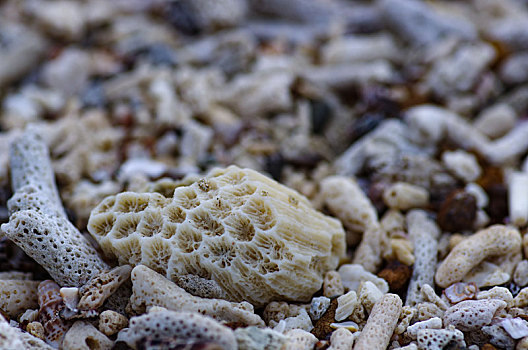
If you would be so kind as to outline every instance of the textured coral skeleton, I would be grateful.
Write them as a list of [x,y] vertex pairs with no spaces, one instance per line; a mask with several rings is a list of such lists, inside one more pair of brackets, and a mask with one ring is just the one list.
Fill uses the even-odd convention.
[[0,5],[0,349],[28,349],[331,350],[528,349],[528,3],[524,0],[476,0],[461,2],[442,0],[176,0],[1,0]]

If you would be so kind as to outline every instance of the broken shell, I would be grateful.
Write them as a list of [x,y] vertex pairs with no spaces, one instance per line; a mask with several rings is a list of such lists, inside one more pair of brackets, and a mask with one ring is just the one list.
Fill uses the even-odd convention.
[[40,308],[38,314],[38,321],[43,325],[45,337],[45,341],[49,344],[55,347],[59,347],[65,334],[69,328],[63,319],[59,315],[64,308],[63,300],[60,294],[60,288],[53,280],[45,280],[38,285],[38,296]]
[[70,310],[76,312],[77,310],[77,305],[79,301],[79,289],[76,287],[64,287],[60,289],[60,294],[63,300],[66,307]]
[[458,282],[453,284],[444,290],[443,293],[452,304],[455,304],[462,301],[470,299],[474,299],[479,291],[478,286],[473,282],[466,283],[462,282]]
[[504,319],[501,321],[501,325],[504,329],[512,338],[517,339],[523,338],[528,336],[528,322],[520,318],[514,318],[512,319]]
[[331,323],[330,326],[331,327],[335,329],[344,328],[352,332],[355,332],[359,330],[359,326],[355,322],[351,321],[344,321],[346,322],[335,323]]

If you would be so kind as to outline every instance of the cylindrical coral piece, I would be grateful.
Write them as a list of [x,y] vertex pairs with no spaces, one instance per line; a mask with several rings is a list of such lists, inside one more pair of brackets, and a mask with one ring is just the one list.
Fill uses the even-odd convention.
[[510,274],[512,273],[516,263],[521,260],[521,235],[517,229],[500,225],[494,225],[478,232],[460,242],[453,249],[440,265],[436,271],[435,280],[440,287],[445,288],[453,283],[461,281],[468,272],[469,272],[482,261],[489,258],[500,258],[500,267],[506,272]]
[[353,350],[382,350],[386,349],[396,326],[402,309],[402,301],[398,295],[389,293],[384,295],[375,305],[360,336]]

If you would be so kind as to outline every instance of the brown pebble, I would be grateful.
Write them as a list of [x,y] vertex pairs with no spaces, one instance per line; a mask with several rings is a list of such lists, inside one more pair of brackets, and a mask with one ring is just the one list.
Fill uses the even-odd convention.
[[472,229],[477,209],[476,199],[473,195],[461,190],[456,190],[449,195],[442,204],[438,213],[437,221],[442,230],[453,232]]
[[317,342],[314,347],[314,350],[325,350],[329,348],[330,346],[330,342],[327,340],[321,340]]
[[507,189],[504,184],[496,184],[487,188],[487,193],[489,198],[488,213],[490,220],[490,224],[500,223],[504,223],[504,219],[508,216],[508,210]]
[[378,273],[378,276],[384,279],[388,282],[389,286],[391,292],[397,291],[401,289],[406,286],[412,274],[412,268],[402,263],[397,260],[393,260],[388,262],[387,266]]
[[482,350],[496,350],[498,349],[491,344],[487,343],[488,344],[484,344],[481,349]]
[[488,166],[483,168],[483,173],[480,178],[475,182],[486,191],[492,186],[498,184],[502,184],[504,181],[504,177],[503,170],[499,167],[492,166]]
[[330,334],[334,329],[329,325],[335,322],[335,313],[338,305],[337,298],[331,299],[330,305],[327,310],[315,324],[311,332],[315,337],[322,340],[326,338],[328,334]]

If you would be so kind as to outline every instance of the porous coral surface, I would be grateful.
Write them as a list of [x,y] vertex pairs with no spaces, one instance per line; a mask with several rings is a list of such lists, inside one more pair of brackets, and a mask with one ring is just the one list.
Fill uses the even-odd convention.
[[0,0],[0,349],[347,350],[528,349],[528,0],[109,0]]

